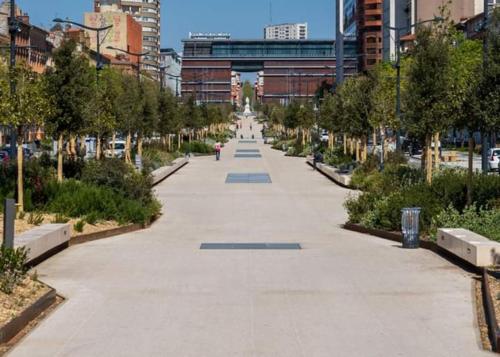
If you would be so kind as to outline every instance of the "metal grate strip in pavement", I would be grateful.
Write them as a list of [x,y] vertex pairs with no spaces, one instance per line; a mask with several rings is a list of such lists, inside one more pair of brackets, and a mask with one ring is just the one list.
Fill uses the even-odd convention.
[[260,150],[258,149],[237,149],[236,152],[239,153],[260,153]]
[[240,154],[237,153],[233,156],[236,158],[262,158],[262,155],[260,154]]
[[201,250],[302,250],[301,245],[297,243],[203,243],[200,247]]
[[251,183],[257,183],[268,184],[272,183],[271,179],[269,174],[265,173],[229,173],[226,178],[225,184]]
[[239,140],[238,143],[241,144],[255,144],[258,142],[255,140]]

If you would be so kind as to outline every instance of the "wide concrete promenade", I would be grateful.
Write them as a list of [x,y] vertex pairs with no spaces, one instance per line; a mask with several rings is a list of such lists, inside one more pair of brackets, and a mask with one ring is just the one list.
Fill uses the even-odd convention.
[[[305,164],[303,159],[287,158],[263,144],[241,144],[234,140],[224,148],[220,163],[211,158],[194,158],[191,163],[159,186],[157,192],[164,205],[164,215],[150,229],[70,248],[38,267],[40,278],[55,288],[68,299],[10,353],[12,357],[102,356],[234,357],[238,356],[295,357],[411,356],[420,357],[442,356],[467,357],[490,355],[480,350],[474,308],[471,276],[434,254],[424,250],[408,251],[391,242],[343,230],[339,226],[347,219],[342,204],[350,192],[336,186]],[[212,242],[285,242],[302,244],[303,250],[271,251],[199,250],[200,244]],[[269,172],[273,184],[225,184],[226,174],[230,173]],[[263,159],[232,158],[236,149],[260,149]]]

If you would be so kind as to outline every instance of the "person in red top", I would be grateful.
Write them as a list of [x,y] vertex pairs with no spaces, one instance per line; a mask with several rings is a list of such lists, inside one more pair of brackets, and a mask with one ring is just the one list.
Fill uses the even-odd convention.
[[221,150],[221,146],[220,142],[217,142],[215,145],[216,160],[219,161],[220,159]]

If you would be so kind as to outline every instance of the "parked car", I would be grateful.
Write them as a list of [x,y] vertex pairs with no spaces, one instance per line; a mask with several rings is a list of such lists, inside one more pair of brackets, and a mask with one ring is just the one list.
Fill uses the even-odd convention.
[[321,141],[324,142],[328,142],[329,140],[329,136],[328,132],[324,130],[321,134]]
[[9,155],[7,151],[0,151],[0,163],[7,164],[9,161]]
[[[114,153],[116,158],[123,158],[125,153],[126,142],[122,140],[116,140],[114,146]],[[108,148],[105,152],[105,156],[109,158],[113,157],[112,156],[112,143],[111,143]]]
[[489,150],[488,157],[489,167],[490,171],[499,171],[500,153],[500,148],[494,148]]

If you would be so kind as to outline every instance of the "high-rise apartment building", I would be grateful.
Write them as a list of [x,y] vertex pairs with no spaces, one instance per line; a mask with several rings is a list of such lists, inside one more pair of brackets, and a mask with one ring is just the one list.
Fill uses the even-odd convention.
[[378,63],[382,61],[382,30],[383,0],[357,0],[358,33],[360,61],[361,70],[368,70],[372,68]]
[[[384,60],[394,60],[396,51],[396,32],[388,29],[389,26],[403,29],[399,32],[403,35],[414,33],[416,28],[411,26],[418,22],[432,19],[436,16],[439,16],[439,7],[448,3],[448,0],[383,0],[383,19],[384,23],[383,38],[383,56]],[[450,19],[457,24],[484,12],[484,0],[454,0],[447,5],[450,12]],[[489,0],[490,7],[500,4],[500,0]]]
[[272,40],[306,40],[308,37],[308,23],[288,23],[286,24],[272,25],[265,27],[264,32],[264,38]]
[[150,53],[142,58],[142,69],[148,72],[154,78],[159,79],[160,63],[160,58],[161,8],[161,0],[94,0],[95,12],[103,12],[108,11],[114,7],[118,7],[120,11],[131,15],[138,23],[142,25],[142,42],[143,52],[148,52]]

